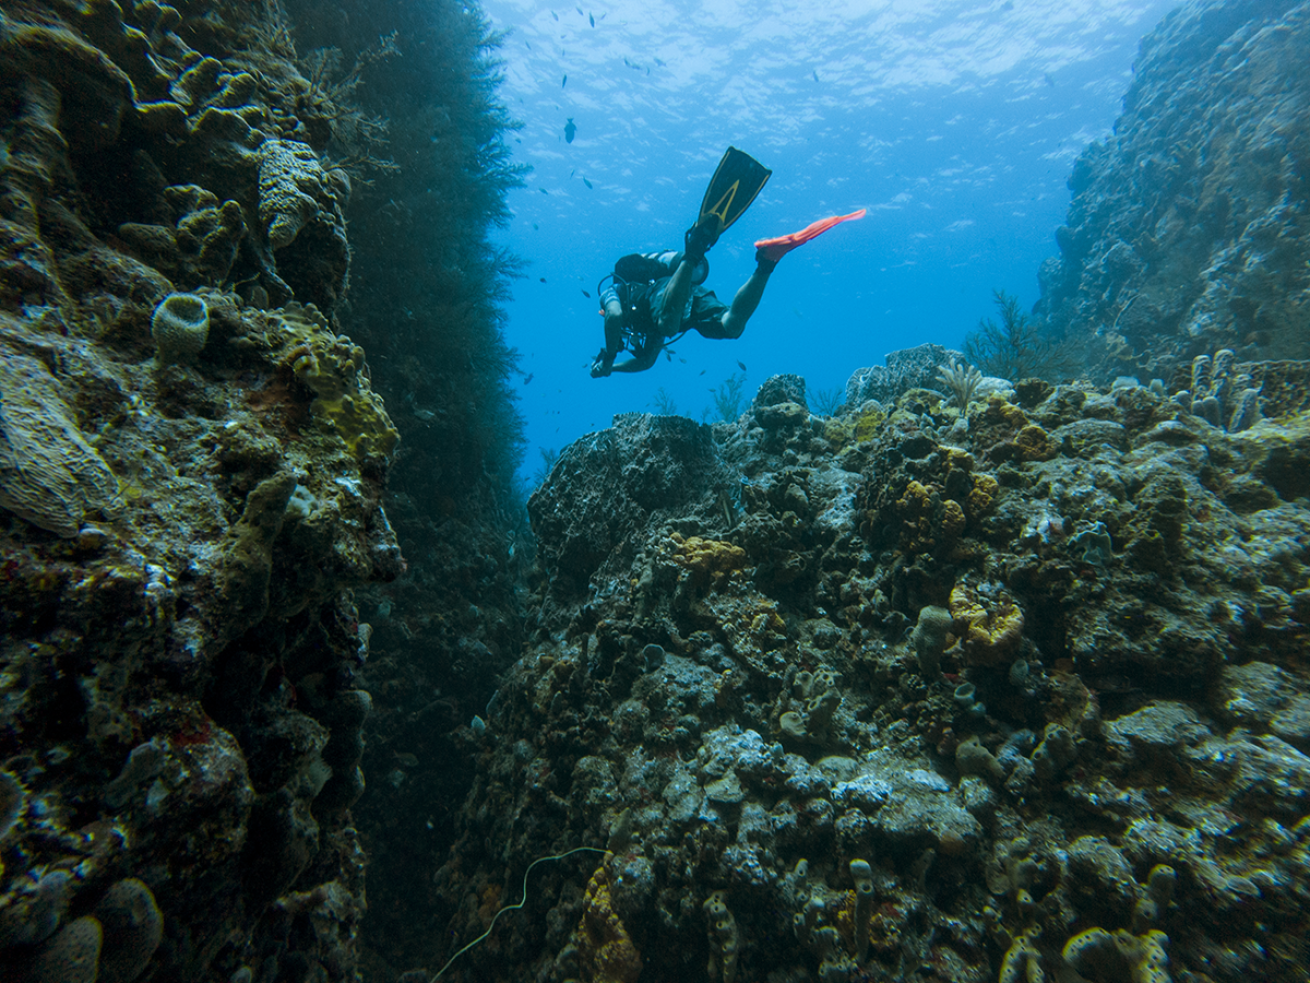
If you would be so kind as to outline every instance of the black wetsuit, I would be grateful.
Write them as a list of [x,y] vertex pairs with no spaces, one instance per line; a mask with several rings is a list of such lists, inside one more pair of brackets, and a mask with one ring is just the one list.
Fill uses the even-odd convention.
[[[602,306],[607,306],[610,300],[618,301],[624,313],[623,325],[633,332],[635,342],[643,348],[653,340],[662,345],[666,339],[659,336],[659,312],[669,282],[681,259],[683,253],[668,251],[660,253],[632,254],[624,257],[615,264],[615,277],[600,295]],[[719,339],[730,337],[723,328],[723,316],[729,308],[712,292],[701,286],[708,274],[708,262],[703,260],[693,273],[693,286],[681,318],[678,332],[694,329],[705,337]]]

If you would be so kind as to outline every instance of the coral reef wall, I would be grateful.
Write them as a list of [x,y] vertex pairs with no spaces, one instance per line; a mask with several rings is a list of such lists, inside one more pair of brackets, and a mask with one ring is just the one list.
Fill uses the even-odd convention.
[[1310,48],[1310,5],[1287,0],[1192,0],[1169,15],[1142,43],[1134,80],[1112,138],[1091,145],[1078,160],[1068,183],[1074,194],[1066,225],[1058,230],[1060,258],[1047,261],[1040,274],[1042,295],[1037,307],[1049,330],[1083,353],[1084,371],[1105,383],[1122,374],[1169,380],[1196,355],[1229,348],[1244,360],[1304,358],[1310,353],[1310,78],[1304,70]]
[[[517,420],[502,377],[512,357],[500,342],[494,302],[501,283],[484,236],[513,171],[496,171],[491,156],[505,122],[494,106],[480,18],[457,3],[370,5],[386,21],[351,58],[297,34],[318,5],[225,1],[14,0],[0,10],[0,691],[0,978],[30,981],[89,979],[355,979],[365,898],[356,807],[371,687],[411,692],[444,721],[436,683],[408,689],[393,642],[414,639],[448,660],[462,635],[468,676],[495,646],[512,644],[514,629],[494,613],[514,600],[507,581],[509,521],[486,503],[504,502],[518,448]],[[388,508],[420,561],[405,581],[435,602],[393,625],[386,615],[404,602],[371,594],[367,607],[390,658],[366,679],[371,629],[357,611],[354,590],[393,582],[406,571]],[[428,279],[387,265],[407,237],[430,227],[445,254],[415,254]],[[395,128],[360,101],[365,74],[389,69]],[[443,106],[416,82],[410,95],[426,118],[394,101],[409,81],[442,78],[452,115],[433,125]],[[378,394],[382,387],[402,415],[397,427]],[[458,148],[431,161],[436,135]],[[466,600],[485,587],[490,617]],[[461,630],[458,620],[501,627]]]

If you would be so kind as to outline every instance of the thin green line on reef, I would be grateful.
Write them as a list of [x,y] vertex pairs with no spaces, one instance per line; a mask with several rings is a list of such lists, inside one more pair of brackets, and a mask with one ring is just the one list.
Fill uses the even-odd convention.
[[606,849],[582,846],[556,855],[540,857],[533,861],[525,871],[523,877],[522,898],[518,903],[501,908],[493,917],[487,929],[478,937],[458,950],[436,974],[428,982],[434,983],[442,977],[450,966],[463,954],[484,940],[492,931],[499,917],[507,911],[521,909],[527,900],[527,881],[532,870],[538,863],[565,858],[575,853],[585,851],[607,853]]

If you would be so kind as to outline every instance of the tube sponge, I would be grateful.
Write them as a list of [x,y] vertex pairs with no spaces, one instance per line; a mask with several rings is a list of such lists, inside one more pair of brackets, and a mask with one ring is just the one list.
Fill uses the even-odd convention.
[[1037,929],[1030,929],[1016,939],[1004,955],[998,983],[1044,983],[1045,975],[1041,966],[1041,955],[1036,943]]
[[874,892],[874,885],[870,863],[865,860],[857,858],[850,861],[849,869],[855,885],[855,942],[857,963],[863,963],[866,957],[870,940],[870,922]]
[[162,940],[163,917],[150,889],[140,879],[128,878],[119,881],[112,886],[96,908],[95,913],[103,929],[104,941],[97,983],[128,983],[142,973]]
[[152,320],[152,335],[156,343],[160,364],[191,362],[203,348],[207,340],[210,322],[208,306],[203,298],[194,294],[174,293],[166,296],[156,308]]
[[910,642],[916,653],[921,674],[925,679],[932,680],[937,677],[941,658],[947,644],[948,638],[953,626],[953,618],[950,611],[938,606],[930,605],[920,609],[916,625],[910,637]]
[[708,974],[712,980],[721,978],[724,983],[735,983],[740,940],[734,916],[726,904],[726,891],[720,890],[712,893],[702,905],[709,925],[708,933],[711,955],[708,966]]

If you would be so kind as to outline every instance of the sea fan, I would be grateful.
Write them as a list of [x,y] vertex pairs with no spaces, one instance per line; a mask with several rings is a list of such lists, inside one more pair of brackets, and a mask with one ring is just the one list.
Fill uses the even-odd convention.
[[948,364],[938,367],[939,378],[950,390],[961,410],[966,410],[983,378],[981,372],[971,365],[959,363],[952,357]]

